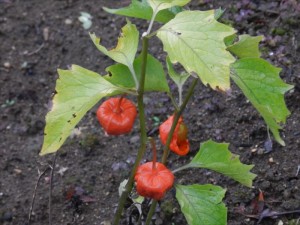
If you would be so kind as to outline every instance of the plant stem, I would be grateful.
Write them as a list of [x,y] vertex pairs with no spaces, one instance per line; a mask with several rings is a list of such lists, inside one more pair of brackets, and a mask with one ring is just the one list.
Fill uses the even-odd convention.
[[154,213],[158,202],[156,201],[158,200],[153,200],[151,204],[151,206],[148,213],[146,220],[145,225],[149,225],[152,219],[152,217]]
[[177,172],[182,171],[182,170],[192,168],[197,166],[190,165],[192,164],[190,163],[188,164],[187,164],[176,169],[172,171],[173,174]]
[[124,190],[121,195],[118,206],[113,223],[113,225],[118,225],[121,217],[126,200],[133,187],[134,178],[136,171],[145,152],[147,140],[146,125],[144,107],[143,99],[144,91],[144,87],[146,71],[147,62],[148,48],[148,42],[149,40],[147,36],[144,36],[142,40],[142,62],[141,75],[139,83],[138,94],[138,98],[137,96],[139,114],[140,128],[140,135],[141,143],[135,162],[129,178]]
[[150,137],[152,138],[149,138],[149,139],[151,143],[153,156],[152,165],[152,170],[154,171],[156,170],[157,154],[156,146],[154,138]]
[[49,216],[49,225],[52,225],[52,195],[53,185],[54,173],[58,152],[58,150],[55,154],[51,167],[50,181],[49,188],[49,200],[48,204]]
[[158,12],[159,11],[155,10],[152,15],[148,29],[146,33],[146,35],[149,35],[151,31],[155,18]]
[[134,80],[136,87],[137,91],[139,88],[139,83],[137,79],[137,78],[133,65],[132,64],[129,66],[128,67]]
[[175,109],[175,112],[179,111],[179,108],[172,94],[172,93],[169,92],[168,95],[171,100],[172,103]]
[[41,174],[39,170],[38,173],[39,171],[39,175],[35,186],[33,195],[31,204],[29,212],[28,221],[28,225],[32,224],[31,223],[31,218],[34,205],[35,201],[36,194],[39,183],[41,179],[46,173],[49,169],[52,169],[49,167],[47,167]]
[[[178,121],[190,98],[192,95],[195,87],[198,81],[198,78],[196,78],[193,82],[189,89],[187,94],[183,102],[180,106],[179,110],[176,112],[175,110],[175,114],[173,122],[165,145],[163,151],[162,163],[165,164],[166,164],[167,158],[169,154],[170,150],[169,151],[169,146],[171,142],[172,138],[174,132]],[[147,217],[145,225],[149,225],[157,204],[157,200],[153,200],[149,211]]]
[[122,95],[119,100],[117,104],[117,106],[114,112],[118,114],[120,114],[122,110],[121,107],[121,103],[124,97],[124,95]]
[[179,97],[179,106],[183,105],[182,104],[182,86],[180,86],[178,87]]

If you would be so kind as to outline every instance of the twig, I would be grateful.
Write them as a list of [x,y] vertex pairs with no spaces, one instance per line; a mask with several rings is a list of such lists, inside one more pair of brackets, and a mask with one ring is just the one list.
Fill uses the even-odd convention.
[[49,215],[49,225],[52,225],[52,212],[51,208],[52,202],[52,197],[53,181],[54,173],[56,161],[58,153],[58,150],[55,154],[52,164],[51,169],[50,179],[49,192],[49,201],[48,205]]
[[41,179],[50,168],[49,165],[41,174],[39,170],[38,169],[39,176],[35,186],[34,191],[32,198],[32,200],[29,212],[28,219],[28,225],[30,225],[32,213],[34,205],[36,194],[37,188]]
[[44,46],[46,44],[42,43],[37,49],[33,51],[28,53],[24,53],[24,55],[30,56],[35,54],[39,52]]
[[297,177],[299,173],[300,169],[300,165],[298,165],[297,171],[295,176]]

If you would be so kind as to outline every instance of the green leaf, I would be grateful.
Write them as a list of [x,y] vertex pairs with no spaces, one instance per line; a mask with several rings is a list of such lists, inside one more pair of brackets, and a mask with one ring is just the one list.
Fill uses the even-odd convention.
[[181,207],[181,211],[182,211],[189,225],[227,225],[227,210],[222,200],[224,197],[226,191],[220,187],[209,184],[203,185],[199,185],[196,184],[187,186],[183,185],[176,185],[176,197]]
[[122,92],[122,90],[104,79],[103,77],[96,73],[75,65],[73,65],[71,70],[58,70],[59,76],[56,85],[56,94],[53,99],[51,111],[46,115],[46,125],[44,133],[44,141],[40,155],[56,152],[59,149],[70,134],[76,125],[86,113],[90,109],[102,98],[106,96],[116,95]]
[[139,38],[139,34],[137,29],[135,25],[131,24],[128,20],[127,23],[122,29],[122,31],[121,35],[118,40],[117,46],[113,49],[108,51],[104,46],[100,45],[100,38],[96,37],[96,35],[91,33],[90,32],[90,36],[92,40],[96,46],[101,52],[117,62],[125,65],[129,67],[131,67],[133,62],[134,61],[137,50]]
[[166,60],[167,63],[167,67],[170,78],[174,81],[179,88],[181,88],[189,77],[190,75],[191,74],[185,73],[180,74],[176,73],[176,72],[173,67],[172,62],[171,64],[170,60],[168,56]]
[[252,182],[256,175],[250,172],[254,165],[246,165],[241,163],[238,155],[232,154],[228,149],[229,144],[223,143],[217,143],[213,141],[209,140],[201,144],[199,151],[189,164],[183,167],[186,168],[205,168],[210,169],[223,174],[235,180],[248,187],[252,187]]
[[[145,88],[144,86],[145,91],[152,91],[169,92],[169,88],[163,68],[160,62],[148,53],[147,60],[147,64],[145,80]],[[103,77],[111,83],[117,86],[127,88],[135,88],[134,80],[133,80],[129,70],[127,67],[121,64],[115,64],[105,69],[110,74]],[[138,80],[139,80],[141,72],[142,56],[141,54],[134,62],[134,68],[136,72]]]
[[259,42],[262,40],[263,36],[260,36],[252,37],[248,35],[240,35],[239,37],[239,41],[227,47],[227,51],[228,50],[235,55],[240,58],[251,58],[251,57],[255,58],[259,58],[261,54],[259,50]]
[[214,89],[218,88],[225,91],[230,88],[230,64],[234,62],[234,58],[230,53],[226,51],[226,46],[224,43],[224,38],[235,33],[234,29],[215,20],[214,10],[208,11],[185,11],[177,14],[174,19],[173,19],[158,30],[157,35],[162,41],[164,46],[164,49],[168,54],[172,63],[179,62],[185,69],[189,73],[195,72],[201,79],[205,85],[209,84]]
[[225,9],[224,11],[221,7],[217,9],[216,8],[214,18],[217,20],[222,17],[225,12]]
[[[132,0],[132,3],[128,6],[123,8],[117,9],[111,9],[104,7],[103,8],[106,12],[114,14],[143,19],[150,20],[154,11],[152,9],[146,1],[144,1]],[[169,9],[171,10],[166,9],[161,11],[156,15],[155,20],[155,21],[165,23],[169,21],[174,18],[177,12],[173,10],[173,8]]]
[[170,8],[174,6],[183,6],[190,2],[192,0],[148,0],[148,4],[152,7],[153,11],[154,12],[158,12],[165,9]]
[[226,46],[228,46],[232,45],[237,37],[237,34],[233,34],[233,35],[228,36],[224,38],[224,42]]
[[285,92],[286,92],[294,87],[287,84],[282,81],[279,76],[281,69],[274,66],[265,60],[258,58],[243,58],[232,64],[232,78],[250,101],[263,117],[269,128],[272,132],[277,142],[284,146],[285,144],[281,138],[279,132],[280,127],[279,123],[285,123],[287,117],[290,113],[285,104],[284,97]]

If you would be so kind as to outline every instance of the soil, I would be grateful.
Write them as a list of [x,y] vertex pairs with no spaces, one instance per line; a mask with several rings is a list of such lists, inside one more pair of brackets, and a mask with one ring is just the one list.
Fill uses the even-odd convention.
[[[102,55],[94,46],[89,38],[88,31],[92,31],[102,37],[102,43],[110,48],[115,45],[120,29],[125,23],[125,18],[108,14],[102,10],[102,6],[115,8],[127,5],[130,1],[78,0],[47,0],[43,1],[31,0],[0,0],[0,84],[0,119],[0,224],[11,225],[26,225],[35,185],[38,177],[52,162],[54,155],[48,155],[41,158],[38,154],[42,145],[45,120],[54,91],[58,68],[66,69],[73,63],[105,75],[105,68],[113,63],[110,59]],[[174,168],[187,162],[196,154],[200,143],[210,139],[220,142],[229,142],[231,151],[240,155],[241,162],[255,165],[252,171],[257,175],[252,188],[247,188],[216,173],[204,170],[190,170],[177,173],[176,180],[181,183],[210,183],[220,185],[228,190],[224,200],[228,208],[228,225],[256,224],[257,220],[243,215],[252,213],[253,200],[257,198],[259,190],[263,191],[266,207],[280,212],[300,209],[300,174],[296,174],[300,163],[300,103],[300,3],[294,0],[271,1],[195,0],[188,5],[192,9],[204,10],[221,7],[227,9],[222,21],[233,25],[240,34],[265,35],[261,47],[264,57],[282,69],[281,78],[296,87],[286,95],[286,102],[291,114],[281,132],[287,146],[281,146],[274,142],[270,147],[266,125],[260,116],[237,88],[233,85],[231,94],[227,95],[213,91],[202,85],[198,85],[195,94],[184,113],[185,122],[189,128],[189,137],[191,144],[191,151],[187,157],[170,156],[169,167]],[[52,224],[90,224],[110,224],[118,202],[118,189],[120,182],[127,178],[139,145],[138,123],[136,123],[131,134],[119,137],[106,136],[98,124],[95,115],[96,105],[78,125],[74,132],[59,151],[54,172],[52,206]],[[145,96],[148,129],[155,127],[156,120],[164,121],[172,112],[171,102],[165,94],[148,95]],[[155,224],[187,224],[174,199],[175,190],[171,190],[161,203],[155,215],[156,220]],[[41,180],[37,190],[31,224],[48,224],[48,195],[50,174],[48,170]],[[300,214],[295,213],[262,220],[261,225],[279,224],[299,224]],[[87,12],[93,16],[91,29],[86,31],[78,20],[81,12]],[[132,224],[138,210],[128,204],[122,224]],[[158,39],[154,38],[150,44],[150,51],[158,58],[163,58],[164,54]],[[142,32],[148,25],[140,20],[131,19]],[[150,148],[145,157],[145,161],[151,158]],[[143,209],[147,210],[148,205],[144,204]]]

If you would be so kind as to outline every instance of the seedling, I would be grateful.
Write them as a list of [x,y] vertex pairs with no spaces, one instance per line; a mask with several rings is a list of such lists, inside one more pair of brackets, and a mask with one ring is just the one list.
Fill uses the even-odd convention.
[[[183,122],[182,114],[192,95],[199,80],[209,88],[226,94],[230,89],[230,82],[233,81],[241,90],[262,116],[276,141],[281,145],[285,145],[279,133],[281,123],[285,123],[287,117],[290,113],[286,107],[284,100],[284,94],[293,87],[280,80],[279,69],[260,57],[259,44],[261,36],[238,35],[233,28],[218,21],[223,12],[222,10],[196,11],[185,10],[184,6],[191,0],[133,0],[128,7],[117,9],[103,8],[109,13],[149,20],[148,29],[140,34],[135,25],[128,20],[123,28],[116,47],[110,50],[100,44],[100,38],[91,32],[90,36],[97,49],[117,63],[106,68],[108,75],[101,75],[76,65],[69,70],[58,70],[59,76],[56,86],[56,94],[53,99],[53,107],[46,117],[45,135],[41,155],[54,153],[61,147],[76,125],[86,113],[103,98],[111,97],[98,108],[97,116],[104,130],[109,134],[121,134],[130,132],[136,113],[134,106],[122,109],[123,104],[128,104],[124,97],[110,98],[114,96],[128,95],[137,103],[140,135],[140,145],[135,163],[125,186],[121,188],[121,195],[113,224],[119,224],[126,200],[134,187],[141,196],[153,199],[145,224],[149,224],[158,201],[163,201],[165,192],[174,186],[177,198],[188,224],[193,225],[225,225],[227,220],[227,210],[222,201],[226,191],[219,186],[208,184],[199,184],[183,185],[172,181],[177,171],[192,168],[201,168],[210,169],[223,174],[250,188],[255,175],[250,172],[253,166],[242,164],[238,156],[230,152],[227,143],[219,143],[209,140],[201,144],[198,152],[190,162],[172,171],[168,167],[168,156],[171,150],[182,157],[189,153],[188,129]],[[167,113],[172,116],[159,126],[160,138],[164,146],[162,159],[158,162],[154,161],[141,165],[140,164],[146,150],[147,138],[143,98],[144,92],[164,92],[169,96],[176,111]],[[159,38],[167,55],[165,62],[170,77],[178,87],[178,104],[169,88],[162,63],[153,56],[148,53],[149,39],[155,36]],[[184,70],[179,73],[172,67],[176,63],[181,65]],[[163,23],[161,27],[154,31],[151,30],[155,22]],[[138,45],[141,39],[142,51],[137,55]],[[128,123],[124,121],[123,114],[130,119]],[[119,123],[127,125],[118,127]],[[183,88],[187,88],[184,95]],[[187,85],[187,79],[191,80]]]

